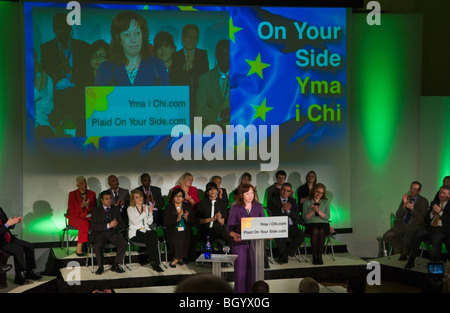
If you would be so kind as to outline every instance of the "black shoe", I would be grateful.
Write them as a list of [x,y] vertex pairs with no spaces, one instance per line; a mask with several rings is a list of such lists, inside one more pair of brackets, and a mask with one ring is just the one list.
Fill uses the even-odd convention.
[[113,271],[117,273],[123,273],[126,271],[118,264],[113,264],[111,267],[111,271]]
[[80,253],[76,252],[76,255],[79,257],[84,257],[85,256],[83,252]]
[[25,275],[25,279],[38,280],[42,278],[42,276],[34,273],[32,272],[27,272]]
[[10,269],[11,271],[12,265],[10,264],[3,264],[1,265],[0,266],[0,273],[5,273],[9,271]]
[[21,285],[30,284],[31,282],[23,278],[22,275],[20,275],[15,277],[14,284]]
[[410,258],[405,266],[405,269],[409,269],[413,268],[415,264],[414,263],[414,259],[412,259]]
[[96,272],[94,273],[97,275],[101,275],[104,271],[104,267],[103,266],[99,266]]
[[264,258],[264,268],[266,269],[270,269],[270,265],[268,259],[266,258]]
[[175,268],[176,266],[176,262],[172,262],[168,265],[172,268]]
[[323,262],[322,257],[320,254],[317,259],[318,264],[317,262],[318,265],[323,265]]
[[312,260],[313,265],[318,265],[318,258],[316,254],[313,254],[313,262]]
[[157,272],[163,272],[163,270],[160,266],[159,264],[151,264],[153,270],[155,270]]

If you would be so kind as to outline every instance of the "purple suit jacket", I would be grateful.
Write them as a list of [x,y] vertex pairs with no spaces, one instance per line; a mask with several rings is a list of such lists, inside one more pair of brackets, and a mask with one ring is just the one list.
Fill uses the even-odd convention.
[[[235,232],[241,234],[241,218],[252,217],[264,217],[265,215],[264,210],[261,204],[257,202],[254,202],[249,216],[245,208],[245,207],[235,204],[231,206],[227,224],[226,229],[228,235],[230,235],[230,232]],[[246,241],[236,242],[233,239],[233,245],[247,245]]]

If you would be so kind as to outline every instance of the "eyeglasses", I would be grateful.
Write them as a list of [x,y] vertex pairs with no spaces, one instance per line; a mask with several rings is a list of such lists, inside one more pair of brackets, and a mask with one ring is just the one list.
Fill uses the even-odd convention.
[[183,197],[183,195],[175,195],[174,198],[181,197]]

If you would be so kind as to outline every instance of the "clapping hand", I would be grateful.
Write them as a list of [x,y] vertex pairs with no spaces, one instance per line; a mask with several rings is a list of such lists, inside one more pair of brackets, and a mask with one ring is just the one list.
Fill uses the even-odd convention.
[[110,228],[114,228],[118,225],[118,221],[115,219],[109,223],[110,227]]

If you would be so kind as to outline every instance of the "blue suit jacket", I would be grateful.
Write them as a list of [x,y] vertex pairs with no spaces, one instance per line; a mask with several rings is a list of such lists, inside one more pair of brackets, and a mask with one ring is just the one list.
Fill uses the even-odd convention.
[[[153,56],[151,56],[146,59],[142,59],[135,79],[133,85],[134,86],[148,86],[169,85],[169,79],[167,70],[163,61]],[[117,65],[110,61],[106,61],[101,63],[98,69],[95,81],[95,86],[132,86],[124,65]]]

